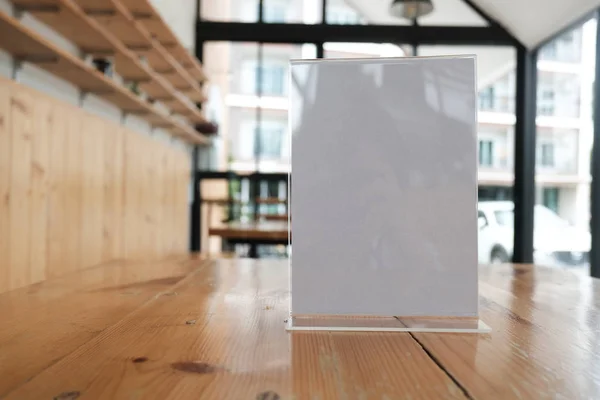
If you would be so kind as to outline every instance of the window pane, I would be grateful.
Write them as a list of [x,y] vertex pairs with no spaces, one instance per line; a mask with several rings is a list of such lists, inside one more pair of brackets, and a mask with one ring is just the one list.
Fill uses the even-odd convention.
[[329,42],[324,44],[324,58],[357,58],[380,57],[402,57],[410,54],[410,50],[405,50],[401,47],[393,44],[377,43],[337,43]]
[[328,24],[351,25],[367,24],[362,11],[347,4],[345,0],[327,0],[326,21]]
[[269,23],[299,23],[310,24],[321,23],[322,17],[322,0],[263,0],[263,21]]
[[[391,15],[389,7],[393,1],[353,0],[327,0],[326,21],[329,24],[357,25],[360,24],[383,25],[411,25],[413,21]],[[418,22],[422,25],[451,26],[486,26],[487,22],[475,12],[462,0],[446,0],[442,1],[434,1],[434,10],[429,14],[420,18]]]
[[222,170],[229,169],[233,159],[246,161],[252,165],[254,158],[254,141],[258,101],[255,94],[256,70],[256,62],[259,46],[255,43],[208,42],[204,44],[204,66],[207,73],[210,77],[211,93],[211,100],[219,115],[219,133],[218,140],[221,144],[212,148],[218,163],[211,168]]
[[222,110],[222,117],[220,125],[220,138],[224,143],[219,149],[220,169],[231,169],[243,171],[261,170],[265,172],[288,171],[290,166],[289,141],[287,134],[288,93],[289,89],[288,72],[290,59],[316,58],[316,47],[311,44],[298,45],[292,44],[263,44],[259,57],[260,46],[256,43],[211,42],[204,45],[204,62],[207,73],[211,78],[211,84],[218,87]]
[[[264,44],[262,53],[260,117],[257,126],[257,163],[253,166],[264,172],[290,171],[290,162],[288,130],[288,121],[289,63],[290,59],[316,58],[316,47],[311,44],[298,45],[286,44]],[[246,167],[241,164],[237,167]]]
[[505,262],[511,260],[514,234],[513,225],[514,145],[515,54],[514,49],[503,47],[482,47],[478,46],[468,47],[423,46],[418,48],[418,55],[428,56],[462,54],[477,54],[477,69],[479,89],[478,100],[479,111],[478,116],[478,147],[479,155],[478,188],[479,210],[485,216],[487,223],[479,226],[478,249],[480,263]]
[[258,22],[258,14],[259,0],[201,0],[201,19],[207,20],[229,22]]
[[536,164],[536,202],[534,236],[535,262],[589,274],[587,255],[590,245],[589,229],[590,207],[590,169],[593,134],[592,127],[592,91],[594,75],[595,31],[595,21],[590,21],[555,39],[540,49],[538,69]]

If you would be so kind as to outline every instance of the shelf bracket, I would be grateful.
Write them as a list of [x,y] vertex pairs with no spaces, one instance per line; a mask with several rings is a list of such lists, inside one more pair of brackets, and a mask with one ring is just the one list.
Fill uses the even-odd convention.
[[126,114],[139,115],[146,115],[150,114],[150,112],[146,110],[134,109],[125,109],[121,111]]
[[137,78],[135,79],[130,79],[130,82],[137,84],[137,85],[147,83],[152,82],[152,79],[150,78]]
[[84,12],[89,16],[95,17],[106,16],[115,16],[116,14],[116,10],[112,9],[84,9]]
[[57,56],[49,55],[25,55],[27,56],[20,57],[20,61],[24,62],[28,62],[34,64],[49,64],[56,63],[58,62],[58,58]]
[[137,20],[147,20],[154,19],[154,15],[151,13],[136,12],[132,12],[132,16]]
[[112,49],[94,49],[82,48],[83,53],[88,54],[94,57],[98,56],[103,57],[115,56],[115,51]]
[[151,46],[143,45],[127,45],[128,49],[129,49],[135,52],[144,52],[149,51],[153,48]]
[[176,72],[175,69],[171,68],[163,70],[156,70],[155,72],[159,74],[164,75],[172,74]]
[[60,12],[60,8],[58,5],[40,4],[25,4],[21,5],[17,5],[16,8],[19,12],[40,13],[56,13]]

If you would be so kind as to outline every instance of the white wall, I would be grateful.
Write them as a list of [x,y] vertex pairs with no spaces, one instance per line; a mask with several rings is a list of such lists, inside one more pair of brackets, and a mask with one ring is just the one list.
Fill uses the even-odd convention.
[[[74,105],[81,105],[83,109],[117,123],[121,123],[121,110],[113,104],[93,95],[89,95],[81,99],[81,91],[71,84],[31,64],[23,63],[21,70],[16,70],[14,61],[10,54],[0,50],[0,75],[13,79],[24,85],[32,87],[53,97]],[[124,125],[135,131],[154,137],[158,140],[178,148],[190,150],[190,146],[184,142],[171,136],[166,130],[158,129],[152,130],[150,125],[144,120],[132,115],[127,115],[126,119],[122,121]],[[69,53],[80,56],[80,51],[76,46],[44,24],[25,12],[21,17],[21,23],[27,27],[41,34],[46,38]],[[16,17],[15,9],[8,0],[0,0],[0,11]]]
[[196,0],[151,0],[152,3],[167,23],[183,45],[185,47],[193,53],[195,46]]

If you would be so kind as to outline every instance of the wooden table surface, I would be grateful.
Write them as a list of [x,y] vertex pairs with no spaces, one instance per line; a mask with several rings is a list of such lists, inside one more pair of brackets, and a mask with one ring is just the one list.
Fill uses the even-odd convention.
[[288,238],[288,221],[257,221],[253,222],[232,222],[219,225],[209,228],[209,236],[219,236],[226,239],[238,240],[277,241],[286,242]]
[[480,268],[481,318],[494,329],[491,334],[451,334],[288,332],[284,330],[289,301],[287,260],[207,260],[184,257],[153,263],[112,263],[0,295],[0,399],[269,399],[596,399],[600,398],[600,282],[561,270],[527,266],[502,266]]

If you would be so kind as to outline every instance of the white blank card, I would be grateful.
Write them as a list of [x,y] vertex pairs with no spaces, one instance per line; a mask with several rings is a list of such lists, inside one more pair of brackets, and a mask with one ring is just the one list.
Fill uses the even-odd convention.
[[290,116],[292,147],[291,205],[293,244],[291,267],[291,312],[293,316],[312,314],[381,316],[452,316],[475,317],[478,313],[477,263],[477,205],[476,60],[474,56],[380,59],[292,61],[291,73]]

